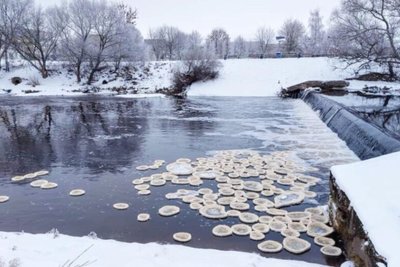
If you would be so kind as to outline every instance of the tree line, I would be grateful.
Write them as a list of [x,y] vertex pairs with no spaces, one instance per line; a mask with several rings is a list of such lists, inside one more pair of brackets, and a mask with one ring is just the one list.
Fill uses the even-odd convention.
[[278,31],[266,26],[258,28],[252,38],[247,39],[242,36],[232,38],[227,31],[221,28],[215,28],[204,38],[197,30],[187,34],[176,27],[166,25],[150,29],[146,41],[136,27],[137,11],[127,5],[101,0],[74,0],[45,9],[35,5],[34,0],[0,0],[0,62],[4,62],[4,70],[10,71],[10,55],[17,55],[39,71],[45,79],[49,74],[49,61],[64,61],[72,68],[78,82],[92,83],[97,72],[111,63],[117,71],[123,62],[139,61],[148,59],[161,60],[192,60],[201,55],[208,59],[212,57],[223,59],[230,58],[255,57],[264,58],[278,55],[289,56],[331,56],[343,58],[349,65],[357,64],[361,68],[367,68],[374,64],[386,67],[390,77],[396,78],[396,70],[400,62],[400,40],[399,36],[400,22],[400,0],[342,0],[340,7],[333,12],[329,24],[324,25],[322,16],[318,10],[311,11],[307,25],[296,19],[287,19]]
[[[40,72],[43,78],[49,77],[49,68],[48,63],[55,60],[68,62],[70,67],[74,70],[77,82],[81,82],[84,74],[88,84],[93,83],[94,75],[102,68],[102,64],[106,62],[114,63],[115,68],[119,68],[121,61],[126,60],[131,61],[144,59],[145,53],[145,44],[140,32],[135,28],[136,16],[136,11],[126,5],[97,0],[74,0],[45,9],[35,5],[33,0],[0,0],[0,60],[4,58],[6,71],[10,70],[9,55],[15,53]],[[85,65],[85,73],[82,69]]]

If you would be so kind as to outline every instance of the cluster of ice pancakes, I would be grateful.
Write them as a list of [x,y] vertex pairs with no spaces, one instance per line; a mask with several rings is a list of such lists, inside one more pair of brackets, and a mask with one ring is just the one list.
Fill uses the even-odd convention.
[[[54,189],[58,187],[58,184],[41,178],[43,176],[49,175],[49,171],[45,170],[41,170],[36,172],[30,173],[24,175],[20,175],[12,177],[11,180],[14,183],[29,183],[31,187],[35,188],[46,189]],[[85,190],[81,189],[74,189],[69,192],[70,197],[71,195],[75,197],[84,195],[86,193]],[[10,199],[8,196],[0,196],[0,203],[4,203]]]
[[[307,198],[314,198],[318,195],[311,188],[321,182],[319,178],[303,174],[319,170],[302,164],[296,159],[292,157],[290,152],[275,152],[266,156],[252,151],[220,151],[213,156],[194,159],[181,158],[166,166],[166,172],[153,174],[149,176],[138,178],[131,181],[139,195],[151,195],[151,189],[168,184],[182,185],[186,187],[164,195],[169,200],[174,199],[186,204],[193,210],[210,220],[223,220],[234,217],[240,222],[233,225],[222,223],[210,229],[215,237],[226,237],[231,235],[246,236],[250,239],[260,241],[257,247],[260,251],[268,253],[276,253],[284,249],[295,254],[301,254],[311,249],[311,244],[301,237],[307,235],[314,238],[314,243],[321,247],[321,253],[331,256],[338,256],[342,253],[341,249],[335,246],[335,240],[329,237],[333,232],[333,228],[329,226],[329,217],[325,208],[320,206],[300,210],[300,204]],[[175,216],[180,212],[180,208],[172,205],[167,205],[159,208],[159,216]],[[181,242],[187,242],[191,240],[191,233],[181,232],[173,235],[174,240]],[[268,240],[268,235],[270,231],[282,234],[282,240]],[[212,180],[217,185],[215,189],[202,187],[203,182]],[[297,211],[288,211],[284,209],[293,206],[297,206]],[[194,188],[187,189],[189,185]]]

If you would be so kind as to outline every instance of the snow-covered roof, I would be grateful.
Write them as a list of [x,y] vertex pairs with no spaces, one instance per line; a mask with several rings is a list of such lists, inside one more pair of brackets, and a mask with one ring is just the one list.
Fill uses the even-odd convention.
[[365,230],[368,234],[378,253],[386,258],[389,267],[395,267],[400,266],[399,242],[400,238],[400,175],[399,171],[400,157],[400,152],[390,154],[369,160],[340,166],[334,166],[331,170],[339,187],[345,192],[358,216],[362,222]]

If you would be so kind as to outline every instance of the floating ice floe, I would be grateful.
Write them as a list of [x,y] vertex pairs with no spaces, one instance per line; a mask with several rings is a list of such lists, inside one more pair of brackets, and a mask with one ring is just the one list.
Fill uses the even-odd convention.
[[287,229],[287,225],[285,223],[277,221],[272,221],[269,225],[269,226],[271,230],[276,232],[280,232],[286,229]]
[[312,215],[311,214],[307,212],[288,212],[287,216],[288,216],[292,221],[299,222],[303,219],[308,218]]
[[171,172],[172,174],[180,176],[191,175],[193,172],[193,167],[189,164],[184,162],[180,163],[181,162],[174,162],[176,163],[172,163],[166,166],[167,171]]
[[300,237],[300,232],[287,228],[288,229],[286,229],[282,231],[281,230],[281,234],[285,237]]
[[39,171],[38,171],[34,173],[36,177],[40,176],[44,176],[49,174],[49,171],[45,170],[41,170]]
[[19,182],[24,180],[26,178],[23,176],[15,176],[11,178],[11,181],[14,182]]
[[279,243],[279,242],[271,240],[267,240],[267,241],[262,242],[257,245],[258,249],[263,252],[268,253],[275,253],[280,252],[283,248],[282,244]]
[[242,236],[249,235],[252,230],[253,229],[249,226],[245,224],[236,224],[231,227],[233,233],[236,235]]
[[145,165],[142,165],[138,166],[134,169],[141,171],[145,171],[149,169],[149,166]]
[[129,204],[125,203],[117,203],[113,204],[113,207],[118,210],[125,210],[129,208]]
[[79,189],[73,189],[75,190],[71,190],[69,194],[71,196],[81,196],[85,194],[86,193],[85,190]]
[[166,217],[173,216],[179,213],[180,212],[180,208],[176,206],[172,205],[167,205],[162,207],[161,207],[158,212],[160,215]]
[[226,225],[216,225],[212,230],[213,235],[220,237],[224,237],[232,235],[232,231],[231,227],[230,227]]
[[258,241],[265,239],[265,237],[264,233],[254,230],[252,231],[251,231],[249,236],[251,240]]
[[270,229],[268,224],[262,223],[257,223],[252,225],[252,229],[255,231],[258,231],[265,234],[266,233],[268,233]]
[[306,232],[307,230],[307,226],[300,222],[291,222],[293,223],[289,223],[288,226],[289,229],[299,232]]
[[33,181],[30,183],[31,187],[38,188],[42,186],[43,185],[48,183],[48,181],[43,179],[38,180],[34,181]]
[[273,219],[273,217],[266,215],[261,216],[259,218],[259,222],[262,223],[269,224]]
[[342,254],[342,250],[340,248],[333,246],[325,246],[320,249],[321,253],[327,256],[340,256]]
[[228,216],[231,217],[238,217],[241,213],[240,211],[236,210],[228,210],[227,213]]
[[173,239],[178,242],[184,243],[189,242],[192,238],[191,234],[186,232],[178,232],[173,235]]
[[274,199],[276,209],[277,208],[285,207],[294,205],[299,204],[304,201],[304,194],[300,192],[297,192],[287,191],[278,196],[277,195]]
[[331,238],[319,236],[318,236],[314,238],[314,243],[320,246],[334,246],[336,241]]
[[222,219],[227,217],[227,212],[225,211],[225,207],[220,205],[207,205],[199,209],[200,214],[205,217],[211,219]]
[[258,216],[255,214],[247,212],[242,212],[239,216],[239,218],[241,222],[251,224],[249,223],[254,223],[258,222],[259,216]]
[[245,211],[250,209],[250,205],[247,203],[237,202],[235,201],[230,203],[230,208],[241,211]]
[[312,237],[323,236],[327,236],[334,232],[333,228],[328,226],[323,223],[315,221],[312,221],[307,227],[307,234]]
[[284,237],[283,244],[284,248],[288,251],[295,254],[301,254],[305,252],[311,248],[311,244],[308,242],[302,239],[295,237],[286,237],[285,239]]
[[1,195],[0,196],[0,203],[4,203],[8,201],[10,199],[9,196]]
[[263,185],[261,183],[253,181],[245,181],[243,185],[244,190],[256,192],[261,192],[263,189]]
[[39,187],[42,189],[53,189],[58,187],[58,184],[53,182],[48,182],[43,184]]
[[138,191],[138,195],[150,195],[151,193],[151,191],[146,189],[147,190],[140,190]]
[[146,221],[150,220],[150,214],[146,213],[141,213],[137,215],[137,220],[140,222],[146,222]]
[[151,187],[150,186],[149,184],[142,184],[134,186],[135,189],[140,191],[141,190],[147,190]]

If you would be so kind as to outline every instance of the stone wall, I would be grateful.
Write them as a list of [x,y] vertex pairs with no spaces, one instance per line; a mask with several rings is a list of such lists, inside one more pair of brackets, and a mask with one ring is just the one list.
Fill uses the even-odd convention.
[[383,257],[380,256],[376,250],[373,244],[364,230],[363,225],[350,203],[350,201],[344,192],[339,187],[335,181],[335,177],[331,176],[330,183],[331,198],[329,204],[330,215],[333,226],[344,242],[344,247],[347,257],[354,262],[356,267],[378,267],[378,262],[387,265]]

